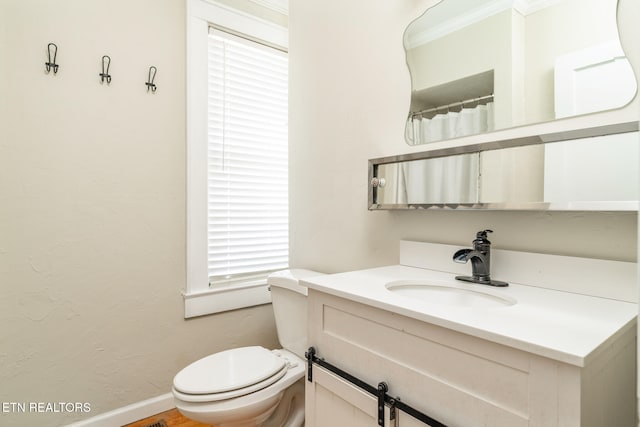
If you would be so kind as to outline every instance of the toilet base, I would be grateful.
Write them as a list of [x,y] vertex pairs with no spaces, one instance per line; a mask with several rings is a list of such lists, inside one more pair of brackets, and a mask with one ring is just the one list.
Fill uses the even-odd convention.
[[191,410],[187,407],[179,407],[178,410],[186,417],[200,422],[209,423],[214,423],[218,427],[303,427],[305,418],[304,405],[304,379],[300,379],[278,396],[276,402],[266,410],[259,414],[255,414],[251,419],[235,420],[225,420],[217,413],[211,420],[207,414]]
[[[190,402],[178,398],[179,394],[174,390],[174,401],[177,409],[186,417],[202,423],[215,425],[217,427],[302,427],[304,423],[304,374],[306,370],[303,360],[298,360],[296,365],[292,366],[282,379],[277,382],[275,387],[271,386],[259,391],[235,398],[208,403],[204,402]],[[295,356],[289,354],[290,360],[294,360]]]
[[270,417],[259,427],[300,427],[304,426],[305,414],[305,390],[304,377],[285,390],[279,405]]
[[206,406],[184,402],[176,403],[177,409],[186,417],[202,423],[215,425],[217,427],[255,427],[262,426],[267,419],[272,415],[277,408],[284,393],[282,392],[262,401],[258,404],[250,407],[233,407],[223,410],[209,411]]

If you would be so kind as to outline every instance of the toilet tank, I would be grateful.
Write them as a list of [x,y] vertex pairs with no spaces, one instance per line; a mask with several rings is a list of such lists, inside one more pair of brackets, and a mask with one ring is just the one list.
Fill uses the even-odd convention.
[[270,275],[267,280],[272,298],[272,303],[279,342],[283,348],[292,352],[302,358],[307,349],[307,288],[299,284],[299,280],[323,274],[314,271],[302,269],[291,269],[277,272]]

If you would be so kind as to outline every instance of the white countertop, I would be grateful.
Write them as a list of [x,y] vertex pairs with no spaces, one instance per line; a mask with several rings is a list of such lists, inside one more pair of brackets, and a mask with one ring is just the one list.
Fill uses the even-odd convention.
[[[308,288],[351,300],[518,349],[581,367],[620,334],[635,325],[638,312],[638,304],[514,283],[505,288],[495,288],[490,286],[466,283],[455,280],[455,274],[400,265],[311,277],[300,281]],[[393,293],[384,286],[388,283],[400,280],[412,280],[446,282],[458,287],[464,287],[516,299],[515,305],[495,307],[469,307],[435,304]]]

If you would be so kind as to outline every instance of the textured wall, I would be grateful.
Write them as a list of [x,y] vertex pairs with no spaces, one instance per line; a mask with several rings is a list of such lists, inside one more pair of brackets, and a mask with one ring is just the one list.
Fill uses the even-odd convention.
[[[0,412],[1,426],[59,425],[169,392],[174,374],[193,360],[221,349],[252,344],[277,345],[270,305],[184,321],[182,292],[185,282],[185,3],[178,0],[68,0],[60,3],[43,0],[1,0],[0,9],[0,138],[0,402],[88,402],[91,413],[32,413]],[[44,74],[47,43],[57,43],[59,71],[56,76]],[[100,60],[105,53],[112,57],[110,86],[99,84]],[[145,83],[149,66],[157,66],[157,94],[147,93]]]

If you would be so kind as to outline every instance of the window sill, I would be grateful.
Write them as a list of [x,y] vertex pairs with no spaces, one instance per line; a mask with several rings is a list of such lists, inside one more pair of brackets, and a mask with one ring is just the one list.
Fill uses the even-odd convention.
[[213,289],[201,292],[184,293],[185,311],[184,317],[189,318],[244,308],[271,303],[271,296],[266,283],[243,286],[236,286]]

